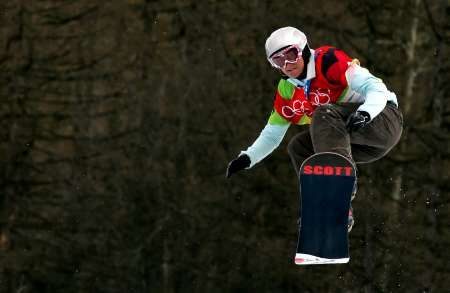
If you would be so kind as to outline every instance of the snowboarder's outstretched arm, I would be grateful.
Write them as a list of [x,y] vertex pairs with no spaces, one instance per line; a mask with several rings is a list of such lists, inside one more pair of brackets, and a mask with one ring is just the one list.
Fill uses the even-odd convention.
[[271,153],[277,148],[283,139],[290,125],[291,124],[280,125],[276,124],[272,124],[269,121],[253,144],[244,151],[242,151],[238,157],[230,162],[227,169],[226,176],[228,179],[233,174],[244,169],[247,169],[252,167]]

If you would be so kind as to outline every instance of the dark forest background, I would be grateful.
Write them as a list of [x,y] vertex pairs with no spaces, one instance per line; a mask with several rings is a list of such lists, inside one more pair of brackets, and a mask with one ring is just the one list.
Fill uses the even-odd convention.
[[[127,0],[101,1],[78,0],[3,0],[0,5],[0,292],[165,292],[448,292],[450,285],[450,213],[449,209],[450,147],[449,69],[450,5],[447,0],[365,0],[263,1]],[[228,162],[255,140],[270,114],[278,75],[265,60],[264,41],[274,29],[288,25],[298,27],[306,33],[312,48],[327,44],[338,46],[383,80],[396,93],[405,117],[405,130],[401,141],[387,157],[370,165],[360,165],[359,192],[354,204],[356,224],[350,236],[351,262],[346,265],[297,267],[293,263],[297,236],[298,184],[286,151],[286,143],[300,129],[292,126],[280,148],[261,163],[227,181],[224,175]]]

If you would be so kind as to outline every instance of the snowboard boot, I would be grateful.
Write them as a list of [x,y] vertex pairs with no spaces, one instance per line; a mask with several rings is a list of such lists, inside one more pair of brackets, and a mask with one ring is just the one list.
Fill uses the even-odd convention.
[[[350,207],[348,217],[348,232],[350,233],[355,222],[353,215],[353,209],[351,204],[350,202]],[[355,198],[357,190],[357,182],[355,179],[355,182],[353,190],[351,197],[351,202]]]
[[354,224],[353,211],[353,209],[351,205],[350,206],[350,207],[348,215],[348,233],[350,233]]
[[352,193],[351,197],[351,201],[353,201],[356,195],[358,187],[357,184],[357,179],[355,179],[354,187]]

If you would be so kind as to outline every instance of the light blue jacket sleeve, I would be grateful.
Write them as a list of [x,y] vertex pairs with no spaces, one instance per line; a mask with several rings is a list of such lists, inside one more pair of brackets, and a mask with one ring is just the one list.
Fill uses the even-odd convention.
[[346,78],[350,89],[360,94],[364,97],[364,103],[357,109],[360,111],[364,111],[370,114],[371,119],[375,118],[386,106],[387,101],[391,101],[398,105],[396,95],[392,92],[388,90],[382,80],[372,75],[367,69],[362,67],[357,64],[353,64],[346,70]]
[[251,146],[247,148],[247,150],[241,152],[240,154],[246,154],[250,157],[251,163],[248,168],[252,167],[271,153],[279,146],[283,139],[290,125],[291,124],[281,125],[273,125],[268,122],[261,132],[259,136]]

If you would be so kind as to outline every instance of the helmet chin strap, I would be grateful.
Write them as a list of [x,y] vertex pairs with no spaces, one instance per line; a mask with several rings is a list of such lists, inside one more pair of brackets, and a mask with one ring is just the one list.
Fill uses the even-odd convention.
[[303,58],[304,63],[304,67],[302,71],[298,77],[296,77],[297,79],[302,80],[306,78],[307,74],[308,62],[309,64],[311,53],[308,44],[306,44],[302,51],[302,55],[301,58]]

